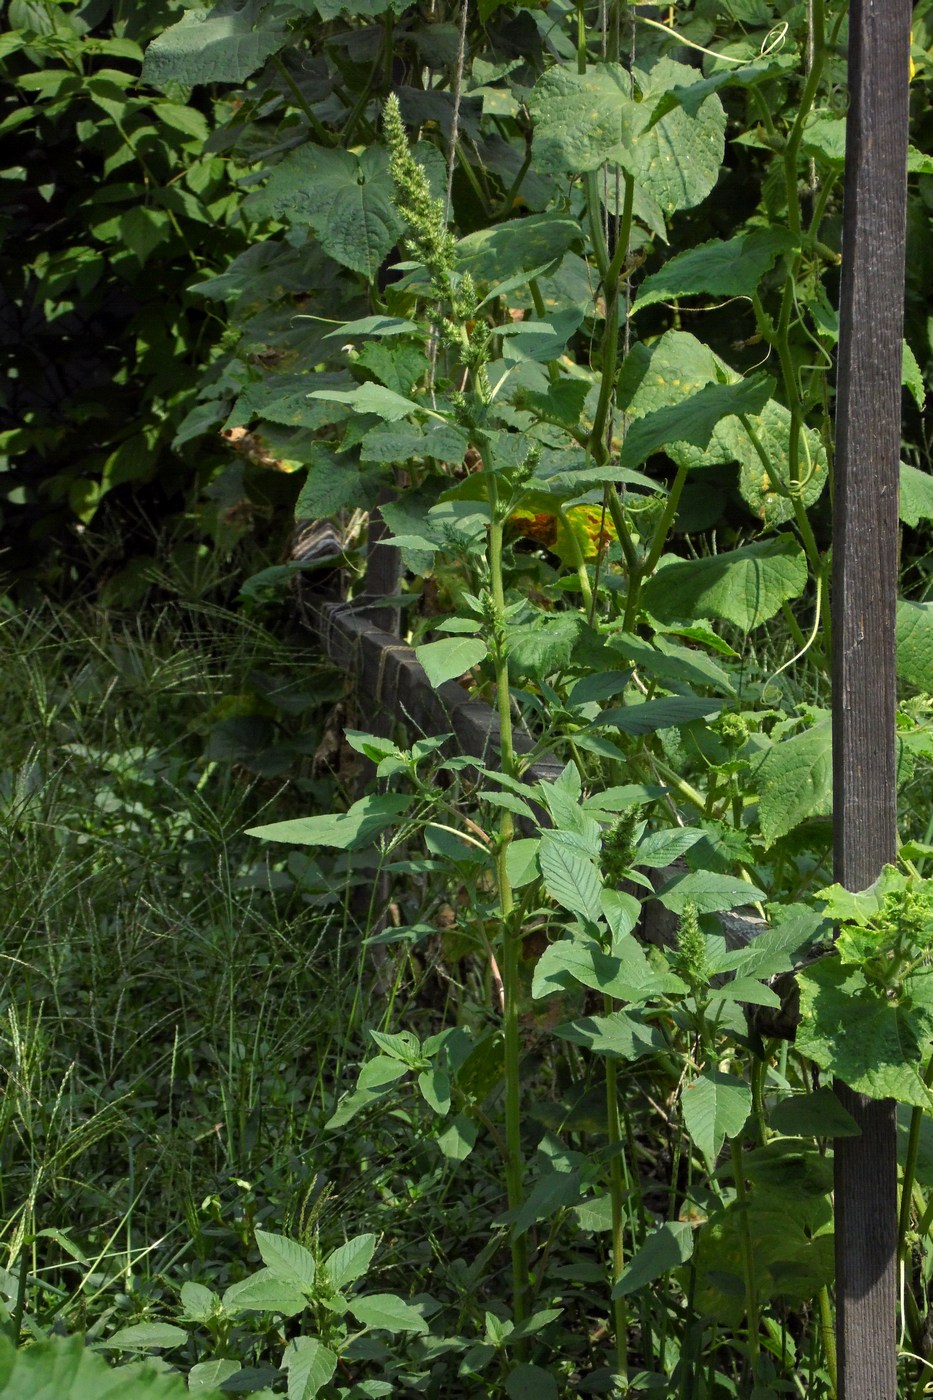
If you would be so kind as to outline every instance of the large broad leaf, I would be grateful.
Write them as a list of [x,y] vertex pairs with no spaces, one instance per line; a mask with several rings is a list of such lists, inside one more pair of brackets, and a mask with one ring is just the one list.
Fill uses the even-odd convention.
[[263,1262],[276,1278],[292,1284],[303,1290],[312,1290],[315,1279],[315,1259],[308,1249],[296,1241],[257,1229],[255,1233],[256,1240]]
[[307,1336],[300,1336],[288,1342],[282,1360],[282,1367],[286,1370],[288,1378],[288,1400],[313,1400],[330,1380],[336,1368],[338,1358],[335,1353],[318,1340]]
[[933,1097],[923,1081],[921,1069],[928,1056],[928,1036],[923,1029],[923,1013],[911,1012],[909,996],[898,1003],[869,986],[861,970],[829,957],[799,973],[801,1023],[796,1034],[796,1049],[856,1091],[877,1099],[888,1097],[929,1110],[933,1103]]
[[643,1288],[674,1268],[688,1261],[693,1253],[695,1234],[694,1226],[686,1222],[677,1221],[664,1223],[650,1234],[626,1266],[612,1290],[613,1298],[626,1296]]
[[686,724],[718,713],[723,701],[687,695],[670,697],[605,710],[591,723],[591,729],[610,727],[636,736]]
[[[190,1392],[179,1375],[156,1370],[150,1362],[111,1369],[98,1354],[85,1349],[81,1337],[51,1337],[18,1351],[4,1334],[0,1334],[0,1400],[189,1400]],[[196,1393],[204,1400],[223,1400],[220,1390],[199,1388]],[[265,1391],[255,1400],[272,1400],[271,1392]]]
[[796,244],[788,230],[773,228],[744,232],[729,240],[715,239],[687,250],[670,259],[660,270],[648,276],[640,286],[633,308],[633,312],[658,302],[701,293],[716,296],[750,296],[756,292],[762,279],[773,266],[778,257],[792,250]]
[[368,146],[361,155],[339,149],[306,144],[285,157],[273,170],[264,190],[251,197],[248,207],[251,215],[312,227],[324,251],[344,265],[372,279],[400,236],[402,224],[394,205],[388,152],[378,146]]
[[826,722],[776,744],[767,751],[755,770],[754,778],[759,797],[759,820],[763,839],[769,846],[809,817],[828,815],[832,809],[832,726]]
[[349,1311],[364,1327],[384,1330],[391,1333],[410,1332],[424,1334],[429,1330],[426,1320],[414,1307],[392,1294],[374,1294],[352,1299],[348,1305]]
[[340,1290],[366,1273],[372,1260],[376,1244],[376,1236],[370,1232],[354,1237],[330,1253],[324,1261],[323,1270],[325,1277],[333,1289]]
[[517,219],[472,233],[460,240],[457,246],[457,257],[460,268],[470,273],[477,282],[501,282],[518,274],[555,262],[582,236],[580,224],[575,220],[552,214],[539,214]]
[[180,20],[163,31],[146,49],[142,76],[145,83],[164,88],[171,84],[187,86],[210,83],[241,83],[282,47],[287,37],[287,30],[262,13],[270,7],[261,0],[225,0],[211,10],[191,9]]
[[618,64],[598,64],[579,74],[561,65],[548,69],[535,86],[529,104],[535,128],[534,141],[535,168],[542,174],[575,174],[596,170],[607,161],[620,156],[623,142],[631,142],[641,123],[641,115],[631,93],[631,76]]
[[916,603],[900,599],[897,604],[896,620],[897,674],[903,680],[929,693],[933,693],[933,603]]
[[559,1025],[555,1029],[555,1034],[572,1043],[584,1047],[592,1052],[629,1062],[664,1049],[665,1039],[657,1026],[646,1024],[635,1014],[619,1011],[603,1016],[594,1016]]
[[658,895],[659,900],[674,913],[682,914],[688,903],[693,904],[701,914],[732,910],[767,897],[764,892],[746,881],[727,875],[705,870],[700,870],[675,877]]
[[655,410],[634,423],[627,432],[620,457],[620,464],[625,468],[638,467],[656,452],[672,443],[686,443],[702,449],[707,447],[715,429],[723,419],[739,414],[753,415],[761,412],[770,397],[774,384],[768,375],[758,374],[749,379],[729,384],[709,383],[692,395],[666,407]]
[[705,199],[716,184],[725,153],[725,113],[717,94],[709,94],[690,114],[682,107],[673,109],[651,125],[652,110],[656,108],[657,100],[676,86],[689,87],[697,81],[698,75],[694,69],[664,56],[648,71],[635,69],[635,79],[639,92],[639,134],[633,145],[622,153],[620,162],[668,216],[677,210],[693,207]]
[[662,622],[688,621],[696,617],[721,617],[748,632],[766,621],[780,610],[782,603],[801,594],[807,584],[808,570],[803,550],[792,536],[786,534],[736,550],[700,559],[674,563],[660,569],[644,586],[642,599],[647,610]]
[[281,841],[298,845],[325,846],[345,850],[358,849],[371,843],[381,833],[400,819],[412,803],[412,797],[399,794],[377,794],[356,801],[346,813],[323,815],[274,823],[247,830],[246,834],[266,840]]
[[309,1305],[304,1291],[292,1283],[280,1280],[270,1268],[263,1268],[246,1279],[232,1285],[223,1294],[222,1302],[224,1312],[231,1316],[247,1311],[277,1313],[284,1317],[292,1317],[303,1311]]
[[164,1323],[141,1323],[121,1328],[97,1345],[114,1350],[129,1350],[172,1349],[184,1344],[188,1339],[188,1335],[183,1328]]
[[415,648],[415,655],[433,687],[437,688],[447,681],[459,678],[485,658],[488,649],[485,642],[475,637],[457,636],[447,639],[422,645]]
[[715,1161],[725,1139],[735,1137],[743,1128],[751,1109],[751,1089],[745,1081],[718,1071],[706,1071],[687,1083],[682,1091],[681,1104],[685,1126],[695,1144],[710,1162]]
[[684,984],[675,975],[658,971],[648,961],[641,947],[634,938],[626,937],[618,940],[613,954],[605,953],[594,940],[561,939],[549,945],[536,964],[532,988],[533,998],[543,998],[557,991],[572,988],[575,983],[591,988],[615,999],[632,1002],[643,1001],[661,993],[684,991]]

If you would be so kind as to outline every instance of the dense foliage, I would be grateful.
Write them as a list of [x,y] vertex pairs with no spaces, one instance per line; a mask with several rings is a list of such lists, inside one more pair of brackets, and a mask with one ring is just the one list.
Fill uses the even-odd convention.
[[[153,481],[222,552],[280,503],[341,524],[350,589],[357,587],[365,516],[379,510],[401,564],[397,607],[432,686],[459,679],[497,708],[502,751],[480,767],[450,752],[443,735],[375,735],[364,697],[328,761],[288,725],[313,703],[260,674],[210,728],[202,777],[190,734],[176,756],[83,732],[103,714],[99,676],[52,708],[38,758],[9,757],[10,842],[28,831],[30,872],[73,868],[75,828],[89,841],[88,881],[114,877],[104,847],[130,860],[133,891],[173,858],[182,883],[150,897],[205,956],[173,964],[170,1033],[138,1029],[171,1063],[153,1109],[111,1045],[95,1067],[91,1102],[69,1121],[21,1017],[35,1000],[9,992],[8,1036],[16,1061],[8,1129],[7,1271],[0,1279],[11,1331],[46,1329],[56,1313],[117,1354],[162,1350],[195,1390],[369,1396],[833,1395],[831,1146],[854,1128],[822,1078],[903,1103],[904,1386],[922,1394],[926,1368],[933,993],[929,990],[933,632],[927,541],[933,498],[921,413],[933,355],[928,318],[932,3],[915,6],[905,390],[903,596],[898,613],[901,862],[858,896],[831,884],[828,582],[847,15],[842,0],[685,0],[677,4],[424,6],[381,0],[240,0],[129,19],[103,5],[13,0],[0,55],[19,85],[2,130],[31,133],[49,180],[10,168],[28,194],[9,216],[10,312],[31,327],[29,356],[17,355],[7,436],[10,515],[41,537],[71,512],[86,525],[116,488]],[[174,1121],[179,1064],[199,1096],[195,1047],[225,1033],[215,1182],[198,1207],[194,1164],[185,1164],[183,1243],[165,1255],[165,1218],[139,1216],[137,1149],[156,1123],[174,1172],[196,1115]],[[74,1227],[46,1186],[73,1159],[89,1167],[124,1093],[138,1118],[112,1246],[94,1225],[94,1189],[69,1190]],[[209,790],[230,760],[267,780],[292,772],[289,812]],[[99,825],[53,815],[78,760],[107,775]],[[65,1037],[81,975],[52,940],[37,972]],[[235,938],[243,892],[278,950],[260,965]],[[72,714],[68,765],[51,790],[44,747]],[[244,583],[253,605],[301,567],[289,561]],[[125,910],[85,933],[103,966],[108,927],[127,940]],[[375,784],[348,807],[356,754],[375,766]],[[210,1031],[186,986],[196,971],[214,1006]],[[326,975],[303,961],[305,947],[325,948]],[[37,1098],[51,1121],[23,1132]],[[28,931],[10,954],[29,966]],[[164,784],[185,800],[162,813]]]

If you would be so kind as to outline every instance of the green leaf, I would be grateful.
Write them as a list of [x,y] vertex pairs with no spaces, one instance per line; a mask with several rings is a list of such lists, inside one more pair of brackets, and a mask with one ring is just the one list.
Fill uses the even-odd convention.
[[751,1110],[751,1093],[749,1085],[745,1081],[718,1071],[706,1071],[687,1083],[682,1091],[681,1103],[685,1127],[696,1145],[709,1162],[714,1162],[718,1155],[724,1139],[735,1137],[743,1128]]
[[772,1128],[781,1133],[790,1136],[837,1137],[857,1136],[861,1132],[854,1118],[845,1110],[837,1096],[829,1086],[822,1086],[815,1091],[790,1095],[780,1100],[771,1111],[769,1120]]
[[605,953],[593,939],[559,939],[547,947],[535,966],[531,995],[536,999],[573,987],[574,983],[589,987],[617,999],[633,1002],[647,999],[662,992],[684,990],[684,984],[673,974],[656,971],[649,962],[642,948],[633,937],[624,937],[617,940],[612,954]]
[[904,341],[902,349],[902,384],[908,389],[915,401],[919,410],[923,412],[925,406],[926,392],[923,375],[916,358],[908,343]]
[[363,492],[363,479],[358,469],[322,444],[315,442],[308,476],[295,503],[295,517],[300,520],[311,520],[334,515],[347,506],[358,503]]
[[437,1145],[446,1160],[456,1163],[465,1160],[473,1150],[479,1133],[479,1126],[476,1121],[465,1114],[458,1114],[451,1122],[448,1128],[437,1137]]
[[641,598],[647,610],[662,622],[689,620],[698,616],[722,618],[749,632],[780,611],[782,603],[801,594],[807,584],[808,570],[803,550],[792,535],[783,534],[727,553],[665,565],[645,584]]
[[217,1358],[196,1364],[188,1373],[188,1388],[189,1392],[202,1397],[202,1400],[211,1400],[203,1392],[210,1391],[212,1397],[221,1384],[240,1372],[242,1364],[234,1359]]
[[513,1229],[516,1236],[524,1235],[537,1221],[551,1218],[560,1210],[578,1204],[581,1196],[581,1173],[577,1171],[549,1171],[540,1176],[515,1215]]
[[688,88],[698,82],[697,70],[663,56],[647,71],[636,67],[633,71],[640,98],[637,122],[639,130],[637,140],[620,154],[619,162],[657,203],[666,215],[696,206],[710,193],[717,181],[724,158],[726,115],[718,96],[710,92],[691,113],[681,106],[654,120],[657,101],[675,87]]
[[376,1235],[371,1233],[364,1233],[351,1239],[330,1253],[324,1261],[323,1269],[327,1280],[332,1288],[339,1291],[365,1274],[371,1264],[376,1244]]
[[432,1110],[440,1116],[444,1116],[449,1112],[451,1105],[451,1098],[450,1079],[447,1072],[437,1067],[420,1072],[418,1079],[418,1086],[423,1098]]
[[542,837],[538,855],[539,864],[546,889],[551,898],[563,908],[583,919],[598,922],[601,912],[600,899],[601,881],[592,861],[550,838],[546,831]]
[[363,438],[360,456],[363,461],[408,464],[413,458],[426,457],[457,463],[462,462],[469,444],[468,435],[454,424],[434,422],[424,425],[408,422],[398,422],[393,424],[383,423],[371,429]]
[[695,1230],[688,1222],[665,1222],[649,1235],[624,1268],[612,1291],[612,1298],[626,1296],[640,1290],[691,1258],[694,1246]]
[[533,151],[536,170],[542,174],[574,174],[596,170],[607,161],[619,158],[623,141],[632,139],[639,124],[640,114],[631,94],[631,76],[619,64],[592,65],[584,74],[575,73],[569,66],[557,65],[546,71],[536,84],[528,103],[534,125]]
[[762,279],[778,258],[794,249],[795,241],[788,230],[777,228],[748,230],[728,240],[715,239],[687,250],[670,259],[660,270],[648,276],[641,284],[632,309],[633,313],[655,303],[698,294],[729,297],[750,296],[757,291]]
[[344,1125],[383,1096],[408,1072],[408,1066],[396,1059],[380,1054],[364,1064],[360,1071],[355,1089],[341,1100],[334,1112],[325,1124],[326,1130],[334,1130]]
[[224,1312],[231,1316],[247,1311],[277,1313],[287,1318],[297,1315],[307,1307],[308,1300],[304,1292],[293,1284],[284,1282],[274,1274],[271,1269],[264,1268],[242,1281],[232,1285],[223,1293],[222,1304]]
[[429,1331],[428,1323],[415,1308],[394,1294],[374,1294],[354,1298],[348,1302],[348,1309],[361,1325],[367,1328],[383,1330],[393,1333],[407,1332],[425,1334]]
[[305,1336],[300,1336],[289,1341],[282,1356],[282,1368],[286,1370],[288,1378],[288,1400],[313,1400],[330,1380],[336,1368],[338,1358],[335,1353],[318,1340]]
[[182,1286],[180,1295],[185,1317],[195,1321],[207,1321],[212,1317],[220,1301],[218,1295],[211,1289],[199,1283],[188,1281]]
[[361,155],[341,149],[317,146],[307,143],[285,156],[273,169],[264,190],[252,196],[246,207],[251,216],[312,227],[324,251],[343,265],[373,279],[402,232],[402,223],[393,203],[393,187],[387,150],[378,146],[368,146]]
[[265,13],[269,7],[260,0],[246,0],[245,4],[227,0],[210,10],[191,9],[176,23],[171,25],[148,45],[143,66],[142,81],[156,87],[165,88],[172,84],[188,86],[218,82],[240,84],[285,44],[288,31]]
[[510,1400],[558,1400],[558,1387],[556,1378],[551,1372],[531,1363],[518,1363],[508,1374],[505,1385],[506,1393]]
[[119,223],[120,237],[126,245],[138,258],[141,265],[145,264],[150,254],[161,244],[170,240],[171,232],[168,214],[163,210],[153,209],[142,205],[138,205],[121,214]]
[[[190,1392],[179,1374],[155,1370],[152,1363],[137,1364],[111,1369],[101,1356],[84,1348],[81,1337],[53,1337],[35,1342],[27,1347],[16,1349],[5,1334],[0,1333],[0,1397],[4,1400],[189,1400]],[[203,1400],[224,1400],[216,1389],[206,1393],[198,1388]]]
[[306,1291],[313,1289],[315,1278],[315,1261],[313,1255],[304,1246],[293,1240],[257,1229],[255,1237],[263,1262],[276,1278]]
[[933,693],[933,603],[916,603],[899,599],[896,609],[897,674],[899,678],[928,693]]
[[447,681],[456,679],[468,672],[486,657],[488,650],[486,643],[476,637],[456,636],[447,639],[415,647],[415,656],[425,672],[431,685],[436,689]]
[[928,1053],[922,1013],[911,1012],[908,999],[899,1004],[870,987],[860,968],[843,965],[836,957],[827,957],[799,973],[801,1023],[796,1030],[796,1048],[856,1091],[877,1099],[888,1097],[929,1110],[933,1100],[920,1072]]
[[673,696],[637,704],[604,710],[591,724],[592,729],[610,727],[629,734],[638,735],[686,724],[718,713],[722,706],[723,701],[693,696]]
[[673,828],[652,832],[642,839],[637,848],[632,862],[636,867],[664,868],[683,855],[704,836],[704,832],[697,828]]
[[828,815],[832,809],[832,726],[826,722],[779,742],[767,750],[754,771],[754,780],[759,796],[759,818],[762,836],[768,847],[809,817]]
[[116,1350],[147,1350],[151,1348],[159,1348],[172,1349],[184,1344],[188,1339],[187,1331],[179,1327],[163,1323],[140,1323],[123,1328],[97,1344],[104,1348]]
[[899,514],[902,521],[912,527],[916,527],[921,519],[933,520],[933,475],[901,462],[900,472]]
[[397,421],[418,410],[418,404],[381,385],[369,381],[351,390],[316,390],[308,394],[308,398],[347,404],[358,414],[372,414],[389,421]]
[[665,907],[678,914],[682,914],[688,903],[693,903],[700,914],[720,912],[734,909],[766,898],[765,892],[744,880],[706,870],[699,870],[676,877],[658,893],[658,898]]
[[552,214],[534,214],[476,231],[459,240],[456,251],[460,271],[470,273],[474,281],[484,283],[501,282],[519,274],[558,261],[574,243],[579,243],[582,237],[580,224],[576,220]]
[[375,838],[388,828],[398,822],[411,805],[413,797],[399,794],[368,795],[354,803],[347,813],[322,815],[308,818],[290,820],[248,829],[246,834],[265,840],[282,841],[298,845],[327,846],[343,850],[359,849],[372,843]]
[[562,1039],[584,1047],[593,1053],[606,1055],[631,1063],[645,1055],[665,1049],[665,1040],[660,1030],[655,1026],[643,1023],[636,1015],[623,1011],[616,1011],[603,1016],[592,1016],[556,1026],[554,1033]]
[[669,406],[651,412],[634,422],[626,434],[620,457],[621,466],[629,468],[637,467],[668,444],[685,442],[700,448],[707,448],[715,429],[723,419],[736,414],[753,415],[760,412],[769,399],[775,382],[766,374],[756,374],[750,378],[727,384],[711,383],[689,397]]

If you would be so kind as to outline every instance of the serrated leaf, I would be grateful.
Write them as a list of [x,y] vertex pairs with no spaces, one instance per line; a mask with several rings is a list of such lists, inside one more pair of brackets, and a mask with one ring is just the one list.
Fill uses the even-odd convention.
[[692,1258],[696,1230],[688,1222],[664,1222],[651,1233],[626,1265],[612,1290],[612,1298],[625,1296],[638,1291]]
[[743,1128],[751,1110],[751,1089],[745,1081],[719,1071],[706,1071],[685,1085],[680,1098],[685,1127],[698,1148],[711,1163],[716,1160],[725,1138],[735,1137]]
[[633,314],[647,306],[680,297],[701,294],[716,296],[750,296],[756,292],[762,279],[778,258],[795,248],[795,240],[787,229],[770,228],[746,231],[728,240],[715,239],[687,250],[670,259],[660,270],[648,276],[640,286],[632,310]]
[[413,797],[392,793],[367,796],[354,803],[347,813],[323,815],[274,823],[246,830],[246,834],[264,840],[280,841],[298,845],[327,846],[342,850],[358,849],[373,842],[375,838],[399,820],[411,805]]
[[376,1244],[376,1236],[372,1233],[365,1233],[351,1239],[328,1255],[323,1266],[328,1280],[332,1287],[339,1291],[365,1274],[371,1264]]
[[528,103],[534,124],[534,156],[536,169],[542,174],[577,174],[597,169],[608,160],[618,157],[623,141],[631,141],[638,127],[640,115],[631,94],[631,76],[621,65],[605,63],[591,66],[584,74],[575,73],[569,66],[557,65],[546,71],[536,84]]
[[330,1380],[336,1368],[338,1358],[335,1353],[318,1340],[307,1336],[300,1336],[289,1341],[284,1351],[281,1364],[288,1377],[288,1400],[313,1400]]
[[686,110],[686,102],[654,121],[658,100],[674,88],[689,88],[697,82],[698,75],[695,69],[663,56],[648,70],[635,68],[634,76],[640,95],[637,139],[620,153],[619,162],[657,203],[665,215],[695,206],[707,196],[716,184],[724,158],[726,117],[719,96],[709,92],[693,111]]
[[394,1294],[375,1294],[352,1298],[348,1304],[348,1310],[366,1328],[384,1330],[394,1334],[407,1332],[425,1334],[429,1331],[427,1322],[415,1308]]
[[350,463],[337,457],[331,450],[321,444],[315,443],[312,458],[307,478],[299,494],[295,507],[296,518],[300,520],[311,520],[334,515],[346,506],[359,503],[362,494],[363,480],[358,469]]
[[684,442],[701,449],[707,447],[715,429],[723,419],[737,414],[752,415],[761,412],[771,395],[775,382],[763,373],[732,383],[710,383],[692,395],[666,407],[650,412],[631,425],[624,440],[620,460],[622,467],[638,467],[656,452],[670,444]]
[[186,87],[216,82],[240,84],[286,43],[287,30],[262,12],[269,7],[258,0],[237,4],[227,1],[210,10],[198,9],[190,10],[156,37],[146,50],[142,74],[143,82],[163,89],[174,83]]
[[832,731],[829,723],[821,723],[804,732],[783,740],[767,751],[753,772],[759,796],[759,820],[763,839],[768,847],[809,817],[828,815],[832,809]]
[[933,520],[933,475],[904,463],[900,463],[900,472],[899,515],[902,521],[912,527],[916,527],[921,519]]
[[307,143],[287,155],[274,167],[264,190],[251,197],[247,207],[253,216],[311,227],[325,252],[343,265],[374,280],[379,269],[401,234],[402,224],[393,202],[394,190],[387,151],[378,145],[369,146],[359,155],[349,151]]
[[542,838],[538,856],[539,864],[546,889],[551,898],[563,908],[583,919],[597,922],[601,912],[600,899],[601,881],[593,863],[584,855],[554,841],[545,833]]
[[933,693],[933,603],[917,603],[898,599],[896,610],[897,673],[899,678],[928,693]]
[[256,1229],[255,1238],[263,1262],[277,1278],[305,1290],[312,1290],[315,1280],[315,1261],[313,1255],[301,1244],[288,1238]]
[[890,1000],[869,986],[860,968],[843,965],[838,958],[829,956],[798,974],[801,1021],[796,1034],[796,1049],[856,1091],[876,1099],[889,1098],[930,1110],[933,1099],[919,1072],[926,1058],[928,1038],[921,1013],[911,1011],[909,995],[900,1002]]
[[784,534],[736,550],[695,560],[673,563],[661,568],[644,586],[641,599],[648,611],[662,622],[684,620],[698,616],[722,618],[749,632],[779,611],[783,603],[802,594],[808,579],[808,568],[803,550],[792,535]]
[[486,657],[488,649],[486,643],[478,638],[465,636],[455,636],[447,639],[422,645],[415,648],[415,656],[424,670],[431,685],[436,689],[448,681],[456,679],[468,672]]

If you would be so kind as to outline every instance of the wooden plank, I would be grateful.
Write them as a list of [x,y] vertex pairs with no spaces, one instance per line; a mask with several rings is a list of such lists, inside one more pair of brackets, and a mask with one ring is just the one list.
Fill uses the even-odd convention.
[[[895,694],[894,620],[897,580],[899,463],[908,125],[908,78],[911,0],[852,0],[849,21],[850,106],[848,120],[838,385],[833,580],[834,874],[849,889],[864,889],[896,855]],[[840,1400],[896,1400],[896,1131],[893,1102],[873,1102],[837,1084],[839,1098],[861,1127],[861,1136],[837,1140],[835,1161],[837,1342]]]

